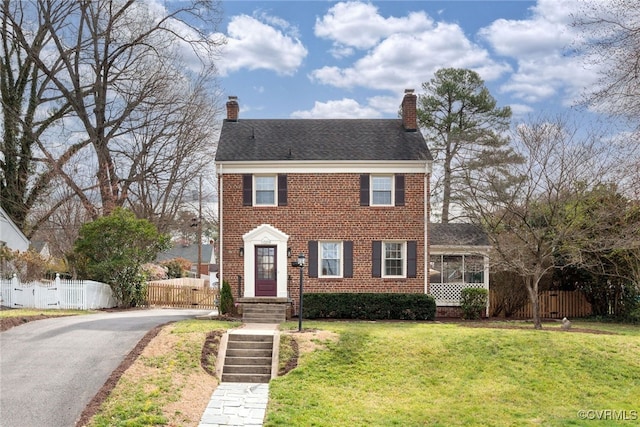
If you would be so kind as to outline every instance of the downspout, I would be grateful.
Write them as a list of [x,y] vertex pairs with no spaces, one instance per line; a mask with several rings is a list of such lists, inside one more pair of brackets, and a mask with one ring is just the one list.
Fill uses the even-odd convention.
[[224,276],[223,271],[224,260],[223,243],[223,214],[222,216],[223,208],[223,182],[222,165],[216,165],[218,172],[218,211],[219,233],[218,239],[219,243],[218,269],[219,283],[219,289],[222,290],[222,281]]
[[429,235],[429,228],[430,218],[429,205],[430,207],[429,198],[429,193],[428,189],[429,179],[428,166],[424,178],[423,193],[424,205],[424,274],[424,293],[427,294],[429,293],[429,258],[430,254]]

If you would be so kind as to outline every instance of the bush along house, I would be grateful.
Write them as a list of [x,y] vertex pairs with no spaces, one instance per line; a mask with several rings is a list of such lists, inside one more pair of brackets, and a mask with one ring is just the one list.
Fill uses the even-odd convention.
[[227,105],[227,117],[222,126],[216,157],[216,169],[218,178],[220,243],[219,280],[228,282],[245,318],[260,305],[289,307],[297,314],[299,295],[299,269],[291,265],[301,254],[305,254],[304,293],[429,293],[429,191],[432,157],[417,124],[416,96],[412,90],[406,90],[401,105],[401,119],[240,119],[238,98],[230,96]]

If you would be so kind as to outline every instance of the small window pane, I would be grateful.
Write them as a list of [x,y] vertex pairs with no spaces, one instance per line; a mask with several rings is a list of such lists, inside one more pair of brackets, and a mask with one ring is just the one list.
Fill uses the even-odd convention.
[[463,281],[462,267],[462,256],[458,255],[454,256],[452,255],[450,256],[443,256],[443,283],[458,283]]
[[475,256],[469,255],[465,257],[465,278],[467,283],[484,283],[484,260],[482,256]]
[[341,244],[337,242],[324,242],[320,244],[321,252],[321,276],[341,276],[341,252],[340,248]]
[[372,205],[391,205],[392,197],[392,177],[372,177]]
[[403,243],[384,243],[384,254],[385,276],[403,276],[404,272],[403,267],[404,267],[403,252]]
[[256,177],[255,179],[256,195],[255,193],[256,201],[257,205],[275,205],[275,177],[270,176],[268,177]]
[[442,259],[441,255],[432,255],[430,258],[430,269],[429,273],[430,277],[430,283],[442,283]]

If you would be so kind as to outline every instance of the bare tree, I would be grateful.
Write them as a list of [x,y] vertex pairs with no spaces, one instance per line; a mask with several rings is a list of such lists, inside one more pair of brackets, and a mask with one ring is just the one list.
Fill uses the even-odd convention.
[[582,31],[582,37],[576,47],[587,53],[586,60],[590,67],[594,64],[598,67],[601,77],[595,91],[587,94],[585,102],[604,112],[628,118],[635,123],[636,129],[640,131],[640,3],[635,0],[586,0],[579,11],[574,17],[573,25]]
[[[30,13],[39,18],[37,31],[45,31],[48,42],[43,48],[36,48],[30,43],[31,31],[13,16],[6,16],[21,49],[46,80],[45,93],[54,94],[40,108],[57,108],[58,104],[64,106],[65,119],[57,129],[57,136],[52,132],[35,139],[43,161],[71,190],[92,218],[111,212],[117,206],[153,201],[152,211],[157,215],[165,215],[162,197],[180,199],[180,173],[192,174],[195,168],[204,166],[213,153],[213,130],[210,125],[216,112],[215,60],[223,40],[211,36],[220,17],[217,2],[196,0],[175,3],[173,11],[151,7],[151,2],[130,0],[60,1],[32,0]],[[69,167],[59,161],[66,154],[83,158],[82,164]],[[69,147],[77,147],[73,153]]]
[[[0,195],[2,206],[20,229],[30,236],[34,227],[27,224],[27,217],[32,208],[46,196],[59,169],[87,143],[71,143],[51,161],[43,159],[36,143],[70,111],[70,105],[60,94],[47,90],[51,80],[40,71],[31,53],[44,51],[51,40],[49,32],[60,30],[63,16],[69,11],[62,4],[58,11],[49,15],[48,26],[32,24],[34,17],[27,1],[17,1],[3,0],[0,6],[1,44],[0,77],[1,122],[2,138],[0,142],[2,154],[0,158]],[[42,109],[41,105],[48,105],[52,108]],[[57,71],[52,65],[53,74]]]
[[523,278],[533,309],[533,319],[536,330],[542,327],[538,302],[539,285],[544,276],[556,267],[555,257],[560,248],[585,238],[574,225],[580,220],[579,211],[569,208],[571,201],[580,200],[606,177],[606,151],[610,148],[603,145],[599,134],[583,135],[578,127],[571,127],[562,117],[551,121],[542,119],[517,127],[514,137],[517,149],[525,162],[514,166],[508,173],[517,180],[506,180],[501,177],[501,171],[490,168],[468,172],[466,179],[470,190],[466,208],[475,215],[475,220],[487,230],[493,246],[492,262],[497,270],[513,272]]

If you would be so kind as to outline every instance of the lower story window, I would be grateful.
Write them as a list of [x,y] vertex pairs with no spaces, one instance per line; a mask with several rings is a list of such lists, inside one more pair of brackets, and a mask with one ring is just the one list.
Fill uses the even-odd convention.
[[341,277],[342,275],[341,269],[342,249],[342,242],[320,242],[321,277]]
[[404,272],[405,259],[404,254],[404,243],[400,242],[384,242],[383,259],[383,276],[404,277]]

